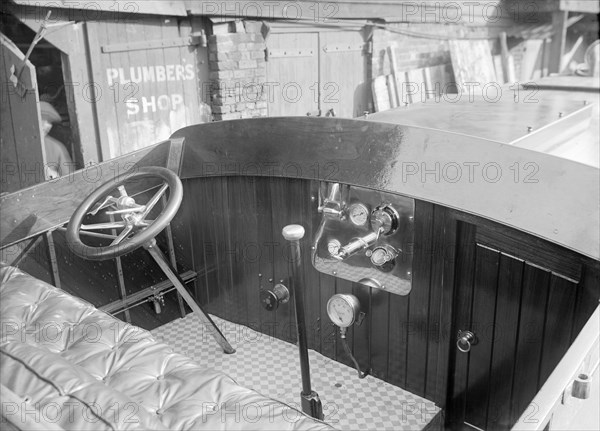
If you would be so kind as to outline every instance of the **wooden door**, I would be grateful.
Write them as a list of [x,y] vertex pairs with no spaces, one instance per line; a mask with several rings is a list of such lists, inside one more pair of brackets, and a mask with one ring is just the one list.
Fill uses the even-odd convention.
[[45,181],[46,177],[45,161],[46,161],[44,148],[42,142],[41,118],[35,68],[29,61],[25,61],[24,55],[4,34],[0,33],[0,82],[2,83],[0,93],[0,157],[1,169],[0,192],[12,192]]
[[201,98],[200,82],[206,81],[208,70],[204,61],[206,70],[200,70],[197,66],[197,51],[206,49],[194,45],[190,36],[192,29],[189,20],[171,20],[158,17],[144,17],[131,22],[123,20],[88,23],[96,102],[100,107],[98,111],[99,122],[105,126],[101,128],[101,140],[107,143],[109,154],[104,154],[104,159],[112,158],[167,139],[176,130],[189,125],[209,121],[208,107]]
[[268,53],[266,90],[269,116],[285,116],[326,115],[331,108],[335,116],[350,118],[362,115],[368,108],[369,87],[366,83],[366,62],[365,45],[361,31],[356,30],[348,31],[326,31],[319,29],[294,32],[289,27],[269,35],[266,42]]
[[368,104],[370,87],[366,83],[367,60],[365,45],[361,31],[336,31],[334,32],[322,32],[320,40],[320,53],[321,57],[320,66],[320,80],[321,110],[326,112],[333,109],[337,117],[353,118],[360,116],[368,109]]
[[[456,429],[479,429],[486,430],[509,429],[526,409],[536,409],[529,404],[568,348],[578,331],[577,323],[586,312],[577,293],[590,287],[580,282],[582,267],[576,255],[548,244],[531,244],[493,231],[462,222],[460,226],[458,254],[456,269],[454,330],[450,335],[452,341],[450,391],[448,406],[450,421]],[[459,331],[469,330],[475,335],[476,341],[471,344],[469,352],[461,352],[456,344]],[[463,349],[469,346],[462,342]]]
[[319,95],[318,91],[319,81],[318,73],[319,55],[319,34],[315,31],[305,33],[279,33],[271,34],[267,40],[268,59],[267,64],[267,82],[265,89],[267,96],[268,116],[305,116],[309,112],[319,111]]

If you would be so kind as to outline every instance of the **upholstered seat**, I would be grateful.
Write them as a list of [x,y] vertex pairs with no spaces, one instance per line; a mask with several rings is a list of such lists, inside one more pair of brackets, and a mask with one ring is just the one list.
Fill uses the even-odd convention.
[[175,353],[166,345],[157,342],[149,332],[116,319],[87,303],[12,267],[2,266],[0,270],[1,366],[1,383],[23,401],[3,408],[3,416],[14,424],[25,423],[25,419],[55,424],[65,429],[313,429],[331,429],[327,424],[313,419],[286,405],[239,385],[227,375],[199,365],[189,358]]

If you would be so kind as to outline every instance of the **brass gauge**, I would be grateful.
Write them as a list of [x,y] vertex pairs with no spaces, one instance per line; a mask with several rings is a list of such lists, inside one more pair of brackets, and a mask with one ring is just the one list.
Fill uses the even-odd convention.
[[360,203],[354,203],[349,206],[348,211],[349,218],[352,223],[357,226],[363,226],[367,223],[369,216],[369,209],[364,204]]
[[327,304],[327,314],[334,324],[342,328],[349,327],[359,318],[360,310],[360,304],[356,296],[349,294],[334,294],[329,300]]

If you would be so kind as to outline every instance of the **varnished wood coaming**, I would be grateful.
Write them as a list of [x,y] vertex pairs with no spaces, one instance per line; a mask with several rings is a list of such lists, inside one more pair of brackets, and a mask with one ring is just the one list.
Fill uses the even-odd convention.
[[[600,177],[598,169],[543,154],[471,137],[420,128],[357,120],[294,117],[290,118],[268,118],[210,123],[184,128],[174,134],[173,138],[185,138],[181,179],[208,176],[251,176],[288,177],[316,180],[335,181],[402,194],[484,217],[535,235],[594,258],[600,258],[600,245],[596,239],[600,234],[600,210],[588,197],[600,194]],[[2,198],[3,213],[0,245],[5,245],[64,222],[76,206],[77,196],[88,194],[95,184],[85,180],[82,170],[74,174],[76,181],[70,183],[68,178],[26,189],[28,193],[37,192],[38,201],[19,192]],[[450,181],[425,172],[437,167],[438,171],[446,166],[461,166],[465,170],[458,181]],[[164,167],[167,143],[136,153],[151,158],[159,153],[159,160],[138,160],[140,164],[148,162]],[[475,163],[481,170],[490,163],[500,167],[499,176],[491,180],[478,169],[473,181],[468,166]],[[114,175],[109,165],[105,165],[101,179]],[[522,171],[526,165],[535,168],[535,178]],[[134,154],[106,163],[123,163]],[[30,206],[20,212],[18,199]],[[568,209],[576,209],[569,218],[564,215]],[[411,174],[411,169],[419,169],[418,174]],[[46,214],[36,214],[37,207]]]
[[[186,141],[182,178],[210,176],[256,176],[289,177],[334,181],[402,194],[480,216],[535,235],[594,258],[600,258],[600,209],[590,197],[600,195],[600,171],[596,168],[537,152],[475,137],[422,128],[358,120],[292,117],[228,121],[184,128],[175,133],[173,137],[185,137]],[[461,167],[460,178],[455,182],[444,169],[454,169]],[[576,209],[569,218],[565,215],[568,209]],[[430,173],[437,168],[438,175]]]

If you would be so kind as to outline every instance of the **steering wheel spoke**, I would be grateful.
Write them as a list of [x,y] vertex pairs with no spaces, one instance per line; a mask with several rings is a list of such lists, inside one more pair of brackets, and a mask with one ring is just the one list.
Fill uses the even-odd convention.
[[89,213],[91,215],[95,215],[101,210],[108,207],[114,206],[117,201],[116,199],[109,195],[105,198],[103,202],[97,204]]
[[[180,180],[175,173],[168,169],[160,167],[142,167],[132,174],[126,173],[103,184],[91,193],[79,206],[75,211],[69,222],[66,233],[68,246],[77,256],[90,260],[102,260],[114,258],[128,253],[148,243],[165,228],[178,211],[183,195],[183,187]],[[125,189],[125,184],[132,180],[136,180],[142,178],[161,179],[163,183],[158,190],[148,201],[144,206],[135,203],[133,195],[129,195]],[[105,213],[112,218],[118,216],[123,220],[99,223],[81,224],[88,214],[96,215],[102,208],[113,207]],[[92,246],[85,244],[81,241],[81,236],[88,234],[112,240],[109,246]],[[159,201],[164,197],[169,188],[168,199],[162,210],[154,220],[146,218]],[[113,235],[93,232],[99,230],[113,230]],[[118,197],[114,199],[115,190],[118,190]],[[115,230],[123,229],[116,235]],[[108,195],[113,192],[113,196]]]
[[82,224],[80,228],[82,230],[96,230],[115,229],[122,228],[126,227],[126,223],[123,221],[114,221],[116,222],[96,223],[97,224],[84,225]]
[[110,211],[106,211],[106,214],[111,215],[116,215],[132,213],[145,211],[146,207],[146,206],[142,205],[138,205],[133,207],[115,210]]
[[141,218],[144,219],[150,212],[164,194],[169,186],[165,182],[155,194],[148,202],[145,207],[146,207],[143,213],[142,212]]
[[110,246],[114,246],[120,244],[133,230],[134,226],[132,225],[127,225],[123,230],[111,243]]

